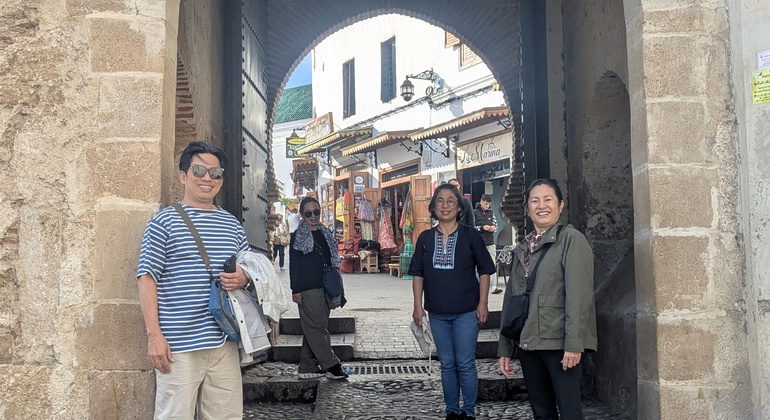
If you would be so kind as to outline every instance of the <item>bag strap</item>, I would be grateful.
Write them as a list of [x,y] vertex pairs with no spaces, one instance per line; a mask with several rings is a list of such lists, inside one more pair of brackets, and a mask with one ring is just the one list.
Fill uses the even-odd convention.
[[[526,295],[529,295],[534,285],[537,272],[539,266],[544,257],[547,253],[550,248],[550,245],[554,242],[549,242],[541,247],[541,253],[536,263],[531,272],[531,275],[528,280],[527,288],[525,292]],[[559,225],[556,232],[556,236],[557,238],[563,226]]]
[[326,262],[323,252],[321,251],[321,247],[318,245],[316,245],[315,249],[316,249],[321,257],[324,267],[325,269],[328,265]]
[[178,202],[172,205],[180,215],[190,230],[199,250],[199,252],[206,267],[210,275],[213,281],[213,276],[212,272],[209,258],[204,245],[200,236],[194,224],[187,213],[184,209]]

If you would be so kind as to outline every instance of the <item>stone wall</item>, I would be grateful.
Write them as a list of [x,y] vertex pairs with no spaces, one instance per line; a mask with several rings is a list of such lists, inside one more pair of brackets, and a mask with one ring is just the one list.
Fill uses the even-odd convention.
[[[747,310],[745,327],[749,337],[748,353],[750,358],[750,366],[754,419],[770,418],[770,337],[770,273],[767,268],[770,260],[770,170],[770,150],[767,146],[770,135],[770,104],[753,105],[751,93],[751,72],[757,69],[757,53],[770,49],[770,6],[763,0],[740,2],[730,1],[730,28],[742,28],[731,32],[730,41],[732,45],[732,65],[735,70],[731,76],[736,98],[735,105],[740,141],[741,214],[743,237],[745,242],[746,292],[746,303],[739,308]],[[742,285],[739,278],[734,278],[735,285]]]
[[684,419],[751,418],[751,406],[744,302],[743,245],[738,215],[740,196],[738,172],[737,128],[731,80],[728,1],[686,2],[660,1],[625,2],[628,59],[635,225],[635,264],[637,307],[638,418]]
[[176,45],[166,41],[176,38],[177,14],[173,3],[157,2],[84,1],[46,0],[35,2],[7,0],[0,9],[0,131],[2,170],[6,178],[1,194],[0,238],[0,283],[3,299],[0,320],[0,373],[5,379],[0,386],[0,417],[61,419],[82,418],[147,418],[152,406],[153,377],[145,359],[146,346],[134,282],[138,245],[146,220],[157,210],[163,182],[168,182],[173,146],[173,120],[163,118],[174,113]]

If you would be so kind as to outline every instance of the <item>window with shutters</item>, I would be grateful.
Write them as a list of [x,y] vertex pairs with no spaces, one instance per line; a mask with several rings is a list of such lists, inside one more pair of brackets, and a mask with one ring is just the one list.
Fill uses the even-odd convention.
[[351,59],[343,64],[343,118],[346,118],[350,116],[355,115],[356,111],[355,106],[355,70],[354,59]]
[[454,47],[452,46],[458,45],[461,43],[460,39],[456,36],[446,31],[445,32],[445,48]]
[[381,44],[381,98],[382,102],[387,102],[396,97],[396,67],[395,44],[395,37],[394,37],[382,43]]
[[479,56],[474,53],[466,44],[461,44],[459,50],[459,57],[460,61],[459,64],[459,69],[462,70],[483,62],[482,61]]

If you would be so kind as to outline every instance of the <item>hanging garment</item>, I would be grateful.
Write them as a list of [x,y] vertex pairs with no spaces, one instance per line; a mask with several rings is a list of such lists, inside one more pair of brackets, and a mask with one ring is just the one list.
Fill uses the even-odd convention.
[[381,249],[393,249],[397,248],[394,238],[393,226],[391,220],[392,208],[383,209],[383,210],[380,216],[379,239]]
[[375,221],[375,217],[372,202],[367,199],[361,201],[359,208],[358,218],[362,221],[368,221],[370,222]]
[[367,240],[373,240],[374,238],[373,226],[373,222],[369,221],[361,221],[360,226],[361,224],[361,235],[362,239]]

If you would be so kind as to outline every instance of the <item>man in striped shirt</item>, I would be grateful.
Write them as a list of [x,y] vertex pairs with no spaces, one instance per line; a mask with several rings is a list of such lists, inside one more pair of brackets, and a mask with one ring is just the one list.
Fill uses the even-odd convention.
[[234,290],[248,285],[248,280],[240,266],[234,273],[222,273],[225,261],[239,251],[249,249],[245,231],[235,217],[214,204],[214,198],[222,187],[227,158],[221,150],[202,142],[192,142],[182,153],[179,165],[179,179],[185,189],[181,204],[198,230],[210,260],[211,274],[206,268],[194,238],[181,216],[172,206],[162,209],[149,221],[142,240],[137,274],[140,304],[146,327],[149,359],[156,372],[156,386],[155,419],[192,419],[198,413],[198,419],[242,419],[242,384],[237,343],[228,341],[208,309],[211,277],[220,278],[224,290]]

